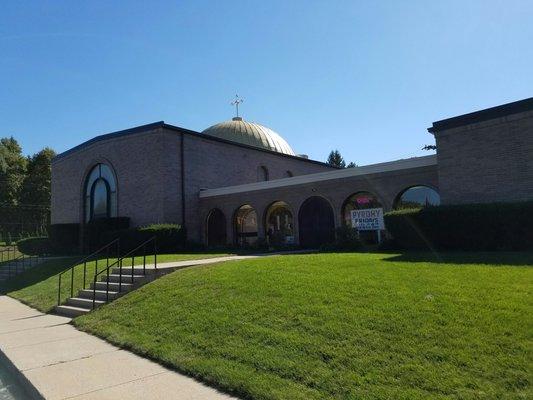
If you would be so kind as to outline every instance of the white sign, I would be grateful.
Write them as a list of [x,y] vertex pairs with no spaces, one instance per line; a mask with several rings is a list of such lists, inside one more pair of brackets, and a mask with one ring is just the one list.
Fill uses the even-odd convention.
[[353,227],[360,231],[378,230],[383,230],[385,229],[383,217],[383,208],[371,208],[369,209],[364,209],[352,210],[351,213],[352,227]]

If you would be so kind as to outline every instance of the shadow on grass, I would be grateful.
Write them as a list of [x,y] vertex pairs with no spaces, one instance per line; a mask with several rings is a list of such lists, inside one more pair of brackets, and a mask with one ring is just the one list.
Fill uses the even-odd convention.
[[10,292],[22,289],[26,287],[31,286],[47,279],[72,266],[72,263],[76,261],[77,257],[66,257],[47,261],[3,282],[0,282],[0,294],[4,295]]
[[494,265],[533,266],[533,252],[444,252],[431,252],[407,252],[399,255],[395,254],[388,257],[384,257],[382,261],[403,262],[422,262],[452,264],[481,264]]

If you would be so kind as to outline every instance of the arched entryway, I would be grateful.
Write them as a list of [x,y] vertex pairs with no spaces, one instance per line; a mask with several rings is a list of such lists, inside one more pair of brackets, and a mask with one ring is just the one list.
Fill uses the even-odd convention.
[[288,204],[282,201],[276,201],[270,205],[267,209],[265,217],[265,235],[269,243],[273,245],[277,245],[294,244],[293,216]]
[[335,234],[334,213],[332,208],[328,201],[322,197],[317,196],[313,196],[304,201],[299,211],[298,217],[300,245],[304,247],[316,247],[324,244],[333,242]]
[[206,231],[207,245],[211,247],[216,246],[222,246],[227,244],[226,235],[226,220],[225,216],[221,210],[217,209],[214,209],[209,212],[207,219],[206,226]]
[[[358,210],[374,208],[384,208],[377,196],[370,192],[362,191],[353,194],[345,200],[342,209],[342,217],[345,224],[351,227],[352,226],[351,213],[352,210]],[[378,235],[377,231],[359,231],[359,237],[364,241],[370,243],[378,243]]]
[[258,239],[258,233],[257,214],[254,208],[249,205],[240,206],[235,213],[234,221],[235,243],[240,246],[247,246],[255,244]]

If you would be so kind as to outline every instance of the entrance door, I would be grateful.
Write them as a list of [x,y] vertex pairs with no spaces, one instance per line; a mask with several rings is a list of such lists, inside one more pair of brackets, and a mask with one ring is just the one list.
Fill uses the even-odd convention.
[[334,242],[334,213],[328,201],[322,197],[314,196],[307,199],[302,205],[300,209],[298,218],[299,224],[299,231],[300,245],[304,247],[313,248],[317,247],[323,244]]

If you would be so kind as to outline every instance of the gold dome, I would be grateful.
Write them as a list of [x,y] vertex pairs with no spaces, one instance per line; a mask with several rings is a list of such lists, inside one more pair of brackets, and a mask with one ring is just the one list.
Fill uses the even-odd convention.
[[202,133],[212,136],[231,141],[256,147],[278,152],[283,154],[296,155],[289,144],[278,134],[272,130],[266,127],[256,123],[244,121],[241,117],[235,117],[231,120],[216,124],[204,130]]

